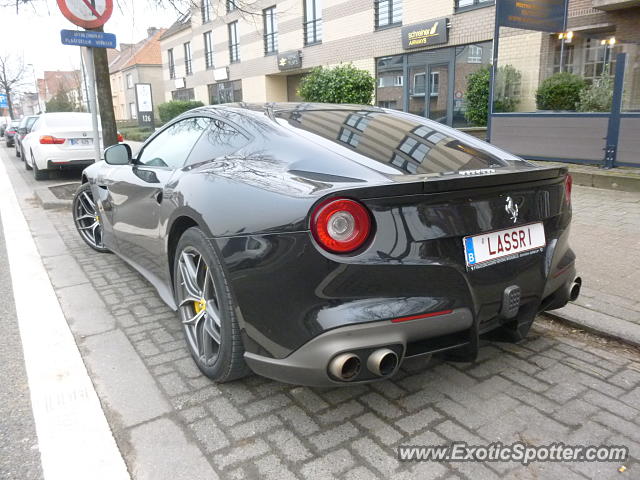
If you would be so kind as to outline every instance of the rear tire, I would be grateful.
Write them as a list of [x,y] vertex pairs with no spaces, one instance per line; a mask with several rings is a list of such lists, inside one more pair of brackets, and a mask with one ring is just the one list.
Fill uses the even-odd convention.
[[[30,165],[29,164],[26,158],[26,157],[22,160],[24,160],[24,165],[26,170],[28,171],[32,170],[32,166]],[[31,153],[30,151],[31,159],[32,163],[35,164],[35,162],[32,151]]]
[[[187,345],[196,364],[203,374],[218,383],[228,382],[245,376],[251,372],[244,359],[244,350],[236,313],[236,305],[232,295],[220,261],[210,241],[200,229],[194,227],[187,230],[182,236],[177,245],[173,268],[175,297]],[[202,302],[192,301],[201,298]]]
[[44,180],[49,179],[49,172],[46,170],[42,170],[38,169],[36,162],[34,158],[33,164],[33,168],[34,176],[35,180],[40,181]]

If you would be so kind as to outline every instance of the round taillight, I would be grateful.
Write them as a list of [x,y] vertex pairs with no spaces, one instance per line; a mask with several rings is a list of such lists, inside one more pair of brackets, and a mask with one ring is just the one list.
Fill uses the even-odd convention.
[[349,253],[361,247],[367,240],[371,231],[371,217],[369,212],[362,204],[350,199],[338,198],[340,199],[331,199],[318,205],[311,216],[311,231],[317,242],[326,250],[335,253]]

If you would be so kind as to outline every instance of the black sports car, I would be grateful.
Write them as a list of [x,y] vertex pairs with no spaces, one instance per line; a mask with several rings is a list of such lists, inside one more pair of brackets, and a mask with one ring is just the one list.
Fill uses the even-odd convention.
[[575,276],[574,255],[568,244],[571,215],[571,178],[564,167],[541,168],[458,131],[420,117],[375,107],[300,103],[255,105],[239,104],[199,108],[179,116],[148,139],[135,159],[125,143],[107,148],[104,161],[86,168],[73,204],[74,221],[81,236],[94,250],[115,252],[150,280],[169,307],[178,310],[190,351],[202,373],[217,381],[228,381],[252,372],[283,381],[311,385],[335,385],[376,380],[393,375],[405,358],[439,352],[453,360],[471,361],[477,354],[480,334],[515,342],[525,336],[538,312],[561,307],[579,295],[581,280]]

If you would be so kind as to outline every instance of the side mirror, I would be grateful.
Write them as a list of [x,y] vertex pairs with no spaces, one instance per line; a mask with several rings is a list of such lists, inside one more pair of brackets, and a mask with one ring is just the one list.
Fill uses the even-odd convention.
[[113,165],[126,165],[131,163],[132,157],[132,152],[130,146],[127,144],[121,143],[119,144],[113,145],[107,148],[104,153],[104,159],[108,164]]

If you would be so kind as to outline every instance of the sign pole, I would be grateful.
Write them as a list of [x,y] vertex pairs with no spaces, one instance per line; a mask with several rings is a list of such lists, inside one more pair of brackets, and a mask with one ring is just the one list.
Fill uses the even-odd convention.
[[89,101],[92,119],[92,126],[94,133],[94,149],[95,161],[99,162],[101,158],[101,146],[99,129],[98,124],[98,118],[97,103],[95,81],[95,72],[93,58],[93,49],[90,47],[81,47],[85,49],[86,55],[86,60],[85,62],[88,80],[87,81],[87,85],[89,93]]
[[487,124],[486,141],[490,143],[491,137],[491,128],[494,98],[494,85],[497,71],[498,53],[499,45],[500,17],[499,10],[501,1],[496,1],[496,8],[494,32],[491,69],[490,70],[488,103],[487,118]]

